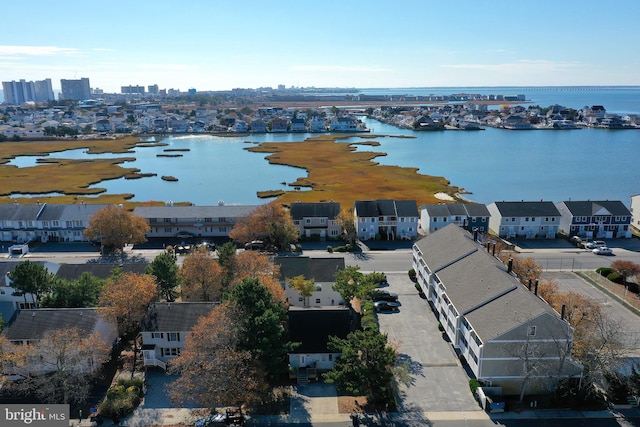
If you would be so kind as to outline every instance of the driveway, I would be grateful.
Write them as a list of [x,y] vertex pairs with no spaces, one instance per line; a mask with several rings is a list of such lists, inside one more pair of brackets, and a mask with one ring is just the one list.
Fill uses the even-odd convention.
[[400,312],[380,313],[378,317],[381,331],[388,334],[390,342],[397,345],[402,359],[408,364],[411,377],[411,385],[400,387],[399,406],[398,411],[403,412],[481,411],[469,389],[468,378],[450,343],[445,341],[437,327],[438,323],[427,302],[421,298],[406,273],[388,273],[389,291],[398,293],[401,305]]

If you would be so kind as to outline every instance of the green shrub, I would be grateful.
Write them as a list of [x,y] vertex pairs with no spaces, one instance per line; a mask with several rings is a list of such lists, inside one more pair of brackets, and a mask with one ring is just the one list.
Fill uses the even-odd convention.
[[443,325],[441,324],[443,323],[438,323],[438,330],[442,332],[444,332],[444,330],[445,330]]
[[606,277],[614,271],[612,268],[608,267],[602,267],[597,269],[596,268],[596,273],[600,274],[601,276]]
[[611,282],[622,284],[624,280],[623,276],[616,272],[612,272],[606,276],[608,280],[613,281]]
[[418,276],[416,273],[416,272],[417,271],[412,268],[413,269],[409,270],[409,279],[413,282],[415,282],[417,280]]
[[476,394],[475,393],[478,387],[481,387],[481,383],[476,379],[469,379],[469,386],[472,394]]
[[131,379],[120,379],[116,385],[111,387],[107,390],[107,397],[99,406],[100,415],[105,418],[118,419],[130,414],[140,402],[142,396],[143,384],[143,380],[139,378]]
[[334,250],[332,246],[328,245],[330,246],[327,246],[327,252],[332,253],[333,253]]

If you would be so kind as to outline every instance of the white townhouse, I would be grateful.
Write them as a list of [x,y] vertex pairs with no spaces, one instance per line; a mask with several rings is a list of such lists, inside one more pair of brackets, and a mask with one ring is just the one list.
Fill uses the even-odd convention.
[[140,334],[142,341],[143,362],[145,367],[158,367],[166,370],[167,364],[170,360],[180,355],[189,334],[201,317],[209,315],[215,306],[220,303],[214,302],[158,302],[150,305],[144,320]]
[[356,201],[354,207],[354,222],[359,240],[367,240],[374,239],[379,237],[386,240],[392,240],[401,239],[412,240],[416,238],[419,222],[419,215],[416,200],[375,200],[371,201]]
[[476,231],[481,234],[489,232],[489,222],[490,214],[486,206],[482,204],[466,203],[438,203],[440,204],[422,205],[420,212],[420,226],[425,233],[429,234],[451,223],[453,223],[469,231]]
[[457,353],[465,359],[473,375],[486,385],[501,386],[504,394],[532,394],[549,393],[557,387],[562,379],[581,376],[582,366],[572,360],[570,356],[573,342],[573,329],[557,312],[520,282],[503,263],[493,256],[467,231],[451,224],[414,243],[412,264],[417,274],[417,281]]
[[179,232],[187,233],[195,237],[228,237],[229,233],[233,228],[238,220],[248,216],[258,205],[228,205],[220,204],[215,206],[150,206],[138,207],[134,209],[134,214],[145,219],[151,228],[146,237],[176,237]]
[[52,241],[57,242],[78,242],[87,241],[84,232],[89,223],[91,217],[99,210],[107,206],[106,204],[48,204],[22,205],[16,203],[12,204],[0,205],[0,240],[7,242],[14,242],[23,243],[38,240],[44,242]]
[[494,202],[488,205],[487,208],[490,214],[489,227],[494,234],[504,238],[525,238],[529,239],[540,238],[555,239],[556,235],[559,231],[561,215],[553,202],[547,201],[534,201],[506,202]]
[[[280,281],[285,291],[285,296],[290,306],[307,307],[336,306],[345,304],[339,293],[333,290],[336,272],[345,268],[345,262],[344,258],[312,258],[304,256],[298,257],[275,257],[273,262],[280,267]],[[293,288],[287,280],[301,275],[308,280],[314,279],[316,289],[310,297],[306,300]]]
[[631,213],[627,207],[620,201],[607,201],[565,201],[557,203],[556,206],[561,214],[560,231],[569,236],[577,236],[589,238],[607,239],[616,238],[630,238],[632,234],[629,228],[632,220]]
[[342,231],[336,219],[340,212],[340,204],[336,202],[319,202],[315,203],[311,202],[295,202],[290,205],[289,213],[294,224],[298,229],[298,235],[304,239],[310,239],[315,237],[320,240],[333,239],[337,239],[340,235]]
[[636,231],[640,231],[640,194],[631,196],[630,214],[631,212],[632,218],[631,224],[635,229]]

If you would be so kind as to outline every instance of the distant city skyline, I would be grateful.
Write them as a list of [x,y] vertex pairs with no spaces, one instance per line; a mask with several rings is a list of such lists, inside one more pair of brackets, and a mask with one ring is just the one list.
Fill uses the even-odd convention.
[[[338,2],[329,0],[316,4],[296,1],[231,3],[201,0],[141,2],[112,1],[108,4],[70,0],[62,4],[41,0],[32,0],[28,9],[24,3],[10,2],[3,7],[3,27],[3,37],[0,43],[0,81],[52,79],[54,90],[59,90],[60,79],[90,78],[92,88],[99,88],[109,93],[119,93],[122,86],[157,85],[161,88],[199,91],[267,87],[355,87],[359,88],[400,87],[640,85],[640,58],[632,53],[640,41],[636,20],[640,14],[640,1],[621,0],[608,4],[592,0],[577,3],[542,0],[529,4],[500,0],[489,3],[463,0],[455,3],[408,0],[394,5],[380,0]],[[615,19],[608,19],[609,12],[615,12]]]

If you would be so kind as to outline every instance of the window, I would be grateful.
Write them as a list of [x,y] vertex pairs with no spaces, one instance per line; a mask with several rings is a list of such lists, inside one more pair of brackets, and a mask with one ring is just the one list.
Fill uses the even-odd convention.
[[531,221],[535,221],[536,219],[537,218],[533,217],[532,216]]
[[320,298],[316,298],[315,302],[316,304],[320,304],[321,303],[321,299]]
[[172,341],[180,341],[180,333],[176,332],[171,332],[167,334],[167,340],[171,342]]
[[158,339],[158,338],[162,339],[164,334],[162,333],[157,332],[153,332],[151,335],[151,338],[154,339]]
[[485,217],[483,217],[482,220],[482,222],[486,222],[487,218]]
[[303,302],[304,300],[304,298],[303,297],[299,297],[299,302]]
[[164,232],[169,233],[173,232],[172,231],[172,227],[164,227]]
[[535,336],[536,334],[536,326],[529,326],[527,329],[527,336]]
[[207,217],[203,220],[205,220],[205,222],[213,222],[211,217]]
[[324,224],[323,225],[327,223],[327,218],[323,218],[325,217],[321,218],[320,219],[320,224]]
[[179,348],[164,348],[162,349],[161,350],[161,356],[179,356],[181,351],[181,349]]
[[529,221],[529,217],[525,217],[525,222],[528,222]]
[[163,218],[163,222],[166,223],[170,223],[171,221],[171,219],[169,218]]
[[433,217],[432,222],[434,222],[434,223],[438,221],[438,218],[437,217]]
[[310,218],[306,218],[305,221],[306,224],[311,224],[311,220]]
[[555,219],[557,218],[553,217],[551,219],[552,222],[555,222]]
[[223,232],[222,233],[226,232],[227,228],[228,227],[219,227],[219,232]]
[[515,217],[512,217],[511,220],[513,222],[515,222],[516,218],[515,220]]

